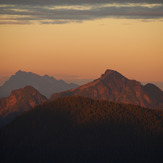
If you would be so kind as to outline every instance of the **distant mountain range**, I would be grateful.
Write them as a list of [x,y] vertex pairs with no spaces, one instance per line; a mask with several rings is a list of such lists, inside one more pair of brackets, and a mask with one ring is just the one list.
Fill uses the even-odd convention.
[[41,76],[33,73],[31,72],[19,71],[14,74],[16,75],[12,75],[9,80],[4,83],[0,88],[0,98],[2,97],[6,97],[10,95],[11,91],[16,89],[26,87],[24,86],[30,85],[36,89],[42,94],[48,98],[49,98],[52,93],[57,92],[63,91],[74,88],[78,86],[77,84],[72,84],[74,83],[69,84],[65,82],[62,80],[57,80],[53,77],[49,77],[48,75]]
[[81,96],[89,97],[95,99],[102,100],[106,100],[119,103],[123,103],[141,105],[139,106],[154,108],[163,109],[163,91],[159,89],[159,88],[152,84],[148,84],[144,86],[139,82],[135,80],[130,80],[125,77],[118,72],[116,71],[111,70],[107,70],[99,79],[94,80],[94,81],[87,84],[81,86],[77,88],[66,91],[59,93],[55,93],[51,96],[50,100],[53,100],[60,97],[76,95]]
[[[55,93],[52,88],[59,89],[64,89],[68,86],[75,86],[74,84],[69,85],[62,81],[58,81],[52,77],[46,75],[42,77],[36,74],[19,71],[6,82],[0,89],[3,90],[8,91],[7,93],[16,87],[21,87],[27,83],[31,83],[32,86],[29,86],[16,90],[12,91],[11,95],[8,97],[0,99],[0,115],[1,123],[5,123],[10,122],[13,118],[22,113],[32,108],[36,105],[48,101],[46,97],[45,97],[34,88],[32,87],[34,85],[40,89],[37,89],[45,93],[43,94],[50,95],[50,92],[54,93],[49,100],[55,100],[56,98],[68,96],[75,96],[73,95],[80,96],[89,97],[93,99],[100,100],[105,100],[118,103],[133,104],[155,109],[163,109],[163,91],[159,89],[159,88],[152,84],[147,84],[144,86],[139,82],[135,80],[130,80],[125,77],[119,73],[115,71],[111,70],[107,70],[100,78],[79,87],[69,90],[57,93]],[[60,87],[64,85],[65,87]]]
[[0,101],[0,125],[3,125],[9,122],[13,119],[18,115],[19,115],[24,112],[29,110],[39,104],[41,104],[48,101],[46,97],[40,94],[37,90],[30,86],[26,86],[25,88],[22,88],[12,91],[10,96],[5,98],[1,98]]

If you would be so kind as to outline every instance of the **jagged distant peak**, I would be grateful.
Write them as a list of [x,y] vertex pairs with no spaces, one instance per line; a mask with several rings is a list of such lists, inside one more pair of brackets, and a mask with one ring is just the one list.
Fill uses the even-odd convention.
[[32,72],[28,72],[20,70],[19,70],[15,73],[16,74],[12,76],[16,76],[26,75],[30,75],[37,76],[35,75],[39,76],[41,75],[38,75]]
[[14,75],[11,77],[18,76],[29,76],[38,77],[42,77],[46,79],[49,79],[55,81],[57,80],[52,76],[50,76],[46,74],[43,76],[40,75],[32,72],[28,72],[20,70],[16,72],[15,75]]
[[50,75],[45,74],[43,77],[47,79],[56,80],[53,76],[48,76]]
[[16,76],[20,76],[26,73],[25,71],[19,70],[15,73],[15,74],[10,77],[10,79],[11,79]]
[[28,85],[30,85],[39,91],[39,92],[47,97],[50,97],[51,94],[55,92],[59,92],[74,88],[78,87],[78,85],[76,84],[69,84],[67,83],[63,80],[58,80],[53,77],[46,74],[43,76],[40,75],[32,72],[28,72],[20,70],[18,70],[15,74],[10,77],[0,88],[0,98],[3,97],[7,97],[10,95],[11,91],[19,88],[23,88]]

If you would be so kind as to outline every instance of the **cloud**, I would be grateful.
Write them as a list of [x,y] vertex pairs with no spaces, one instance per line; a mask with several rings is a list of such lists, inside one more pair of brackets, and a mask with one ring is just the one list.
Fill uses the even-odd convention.
[[36,22],[43,24],[63,24],[73,22],[82,22],[86,20],[93,20],[97,19],[114,17],[115,18],[138,19],[163,19],[163,3],[159,0],[145,0],[141,0],[145,3],[137,3],[141,1],[139,0],[110,0],[84,0],[86,1],[80,0],[46,0],[48,1],[40,0],[27,0],[29,1],[21,0],[0,0],[0,24],[30,24]]
[[52,5],[50,4],[59,5],[70,5],[87,4],[93,4],[97,3],[95,4],[108,3],[163,3],[163,1],[161,0],[0,0],[0,4],[9,4],[26,5]]

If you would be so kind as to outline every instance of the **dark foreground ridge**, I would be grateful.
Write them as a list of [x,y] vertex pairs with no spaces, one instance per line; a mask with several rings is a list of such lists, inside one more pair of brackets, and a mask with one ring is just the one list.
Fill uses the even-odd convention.
[[103,163],[128,162],[132,163],[147,162],[162,162],[162,149],[163,131],[162,124],[163,120],[162,111],[152,110],[135,105],[125,104],[118,104],[105,101],[101,101],[93,100],[89,98],[73,96],[71,97],[60,98],[49,103],[44,103],[25,113],[0,130],[0,144],[1,158],[2,162],[10,162],[14,163],[25,162],[40,162],[54,162],[60,163],[64,162],[73,163]]

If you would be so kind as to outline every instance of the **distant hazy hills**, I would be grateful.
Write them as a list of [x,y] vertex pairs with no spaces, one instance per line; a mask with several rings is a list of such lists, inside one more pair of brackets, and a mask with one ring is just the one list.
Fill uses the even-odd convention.
[[62,80],[57,80],[53,77],[49,77],[48,75],[41,76],[30,72],[19,71],[14,74],[16,75],[11,76],[9,80],[4,83],[0,88],[0,98],[9,96],[12,90],[25,87],[25,86],[30,85],[34,87],[36,89],[42,94],[46,96],[48,99],[52,93],[57,92],[63,91],[77,87],[78,85],[72,83],[70,84],[67,83]]
[[1,98],[0,101],[0,125],[3,125],[9,122],[13,119],[18,115],[19,115],[24,112],[29,110],[37,105],[42,103],[47,102],[47,98],[39,93],[37,90],[30,86],[25,86],[27,87],[23,88],[12,91],[10,96],[5,98]]
[[125,77],[119,73],[115,71],[111,70],[107,70],[99,79],[94,80],[94,81],[74,89],[59,93],[55,93],[51,96],[51,100],[53,100],[59,97],[70,96],[75,95],[89,97],[95,99],[102,100],[106,100],[121,103],[127,103],[139,105],[145,107],[149,107],[154,108],[163,109],[163,91],[159,89],[159,88],[152,84],[148,84],[144,86],[139,82],[135,80],[130,80]]

